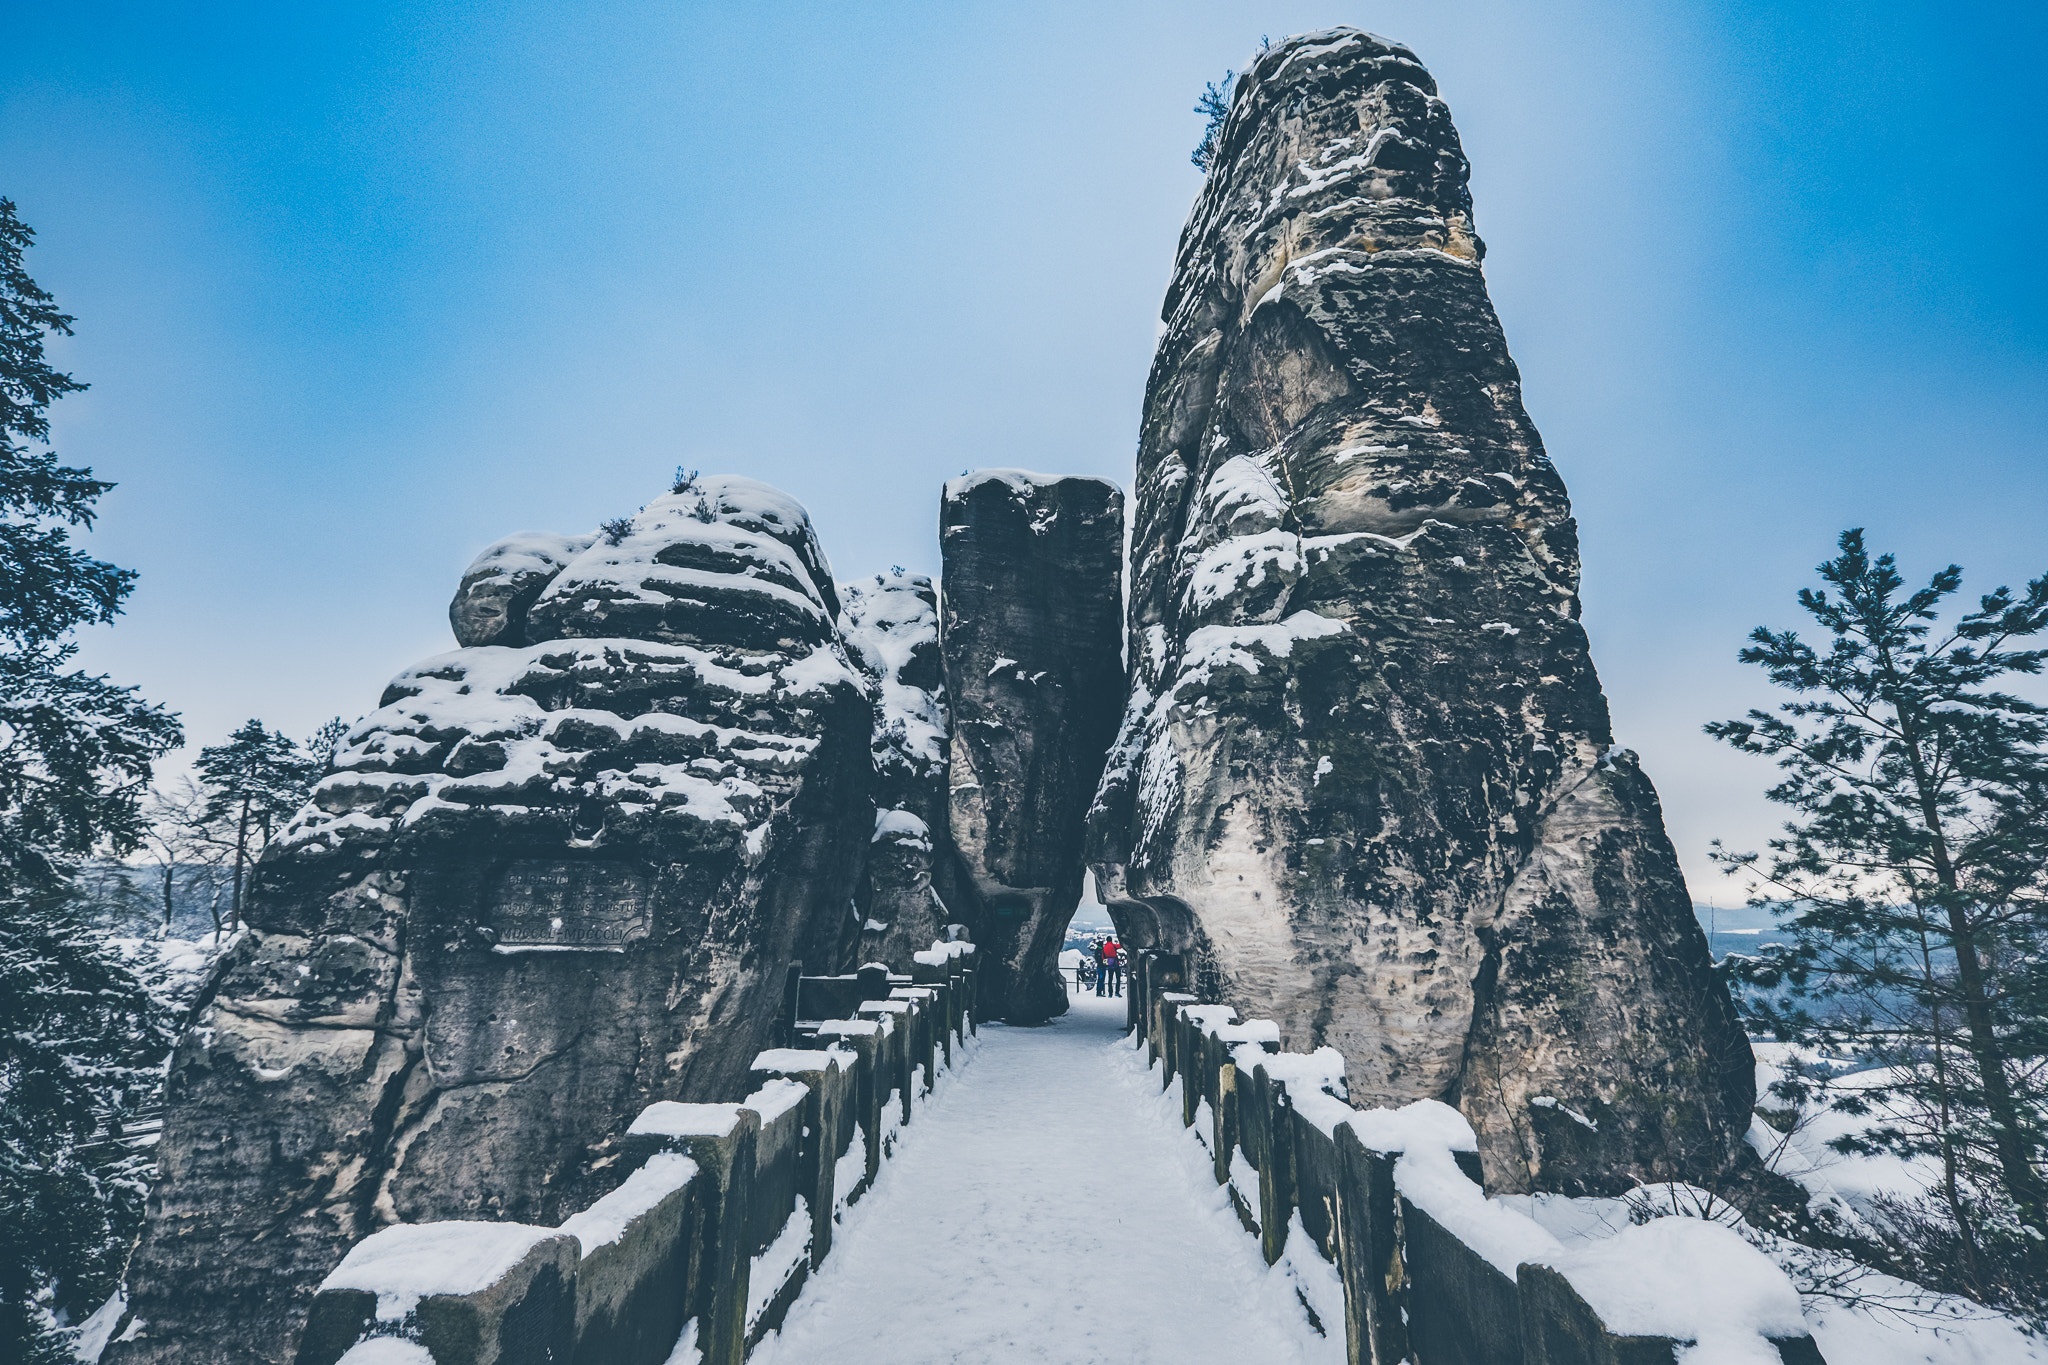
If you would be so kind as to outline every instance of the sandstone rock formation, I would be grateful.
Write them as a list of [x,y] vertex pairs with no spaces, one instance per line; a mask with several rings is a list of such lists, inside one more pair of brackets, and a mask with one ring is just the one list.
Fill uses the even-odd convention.
[[[130,1271],[131,1318],[108,1361],[288,1361],[313,1286],[353,1243],[383,1223],[454,1217],[551,1223],[600,1194],[621,1128],[651,1100],[724,1098],[743,1089],[749,1062],[770,1041],[792,958],[826,972],[848,965],[860,928],[849,907],[875,822],[870,801],[872,699],[842,651],[834,586],[801,506],[748,479],[708,479],[650,504],[614,535],[565,544],[521,536],[478,561],[452,613],[464,638],[494,638],[406,670],[347,739],[336,766],[255,878],[248,935],[232,952],[175,1058],[150,1221]],[[502,606],[492,627],[473,608],[489,596]]]
[[1652,789],[1630,755],[1612,750],[1608,714],[1579,621],[1577,535],[1564,489],[1531,422],[1483,279],[1461,144],[1430,77],[1406,48],[1341,28],[1275,45],[1238,82],[1207,182],[1183,233],[1144,411],[1136,492],[1129,633],[1132,697],[1090,825],[1098,885],[1127,930],[1191,953],[1205,988],[1281,1022],[1291,1047],[1333,1044],[1345,1054],[1354,1099],[1369,1104],[1440,1096],[1460,1105],[1479,1133],[1489,1186],[1613,1192],[1635,1179],[1706,1178],[1739,1156],[1754,1086],[1747,1044],[1711,967]]
[[841,585],[842,626],[850,657],[867,672],[876,693],[873,751],[876,777],[874,833],[858,903],[863,919],[860,962],[879,961],[902,973],[911,971],[913,954],[928,949],[956,921],[941,888],[958,886],[958,871],[948,823],[947,761],[948,719],[940,652],[937,594],[929,578],[897,569],[861,582]]
[[458,644],[464,647],[487,645],[517,646],[527,644],[526,615],[541,593],[570,561],[590,548],[596,539],[595,535],[565,536],[541,532],[522,532],[496,542],[478,555],[464,574],[448,613]]
[[968,882],[960,898],[975,902],[964,917],[979,948],[980,995],[990,1013],[1016,1022],[1040,1021],[1067,1008],[1056,970],[1059,947],[1082,891],[1084,819],[1118,720],[1124,684],[1119,645],[1124,496],[1108,482],[993,469],[948,482],[941,510],[943,577],[941,646],[952,718],[949,825]]

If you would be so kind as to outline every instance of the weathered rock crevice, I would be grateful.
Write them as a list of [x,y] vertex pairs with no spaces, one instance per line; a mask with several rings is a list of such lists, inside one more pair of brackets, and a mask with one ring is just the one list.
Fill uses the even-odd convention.
[[961,927],[971,929],[975,910],[951,836],[948,791],[950,713],[940,643],[938,592],[928,577],[895,570],[840,587],[842,623],[852,659],[865,670],[875,689],[874,761],[876,818],[857,902],[861,921],[860,962],[881,962],[898,972],[910,972],[914,956]]

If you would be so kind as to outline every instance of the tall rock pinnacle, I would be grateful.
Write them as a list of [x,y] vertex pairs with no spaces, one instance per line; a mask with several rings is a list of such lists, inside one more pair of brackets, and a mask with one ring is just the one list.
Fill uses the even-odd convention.
[[947,901],[973,929],[982,976],[977,988],[988,1011],[1012,1022],[1040,1022],[1067,1009],[1056,957],[1082,893],[1085,820],[1116,725],[1124,678],[1118,644],[1124,495],[1101,478],[1041,476],[1018,470],[984,470],[947,482],[940,515],[943,576],[941,647],[952,718],[949,823],[961,875]]
[[1711,965],[1650,783],[1613,738],[1579,618],[1577,536],[1565,491],[1522,404],[1519,378],[1486,291],[1460,139],[1429,75],[1404,47],[1340,28],[1275,45],[1239,81],[1206,183],[1183,233],[1146,400],[1138,462],[1128,630],[1133,693],[1091,820],[1091,861],[1120,924],[1190,954],[1203,988],[1280,1021],[1291,1047],[1335,1045],[1347,1059],[1353,1099],[1366,1104],[1436,1096],[1459,1104],[1478,1132],[1490,1188],[1613,1192],[1637,1179],[1703,1178],[1737,1159],[1753,1093],[1749,1048]]

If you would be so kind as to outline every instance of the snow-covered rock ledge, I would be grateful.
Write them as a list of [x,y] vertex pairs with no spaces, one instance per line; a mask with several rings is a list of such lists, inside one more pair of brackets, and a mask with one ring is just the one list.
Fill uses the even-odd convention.
[[920,1104],[939,1094],[941,1078],[972,1055],[976,985],[972,944],[935,942],[908,976],[873,968],[846,977],[791,977],[785,1046],[763,1051],[753,1061],[751,1094],[733,1103],[652,1103],[632,1122],[620,1150],[605,1160],[626,1170],[611,1192],[557,1227],[463,1220],[389,1226],[358,1243],[321,1285],[295,1356],[299,1364],[512,1365],[530,1360],[598,1360],[610,1365],[736,1365],[783,1317],[830,1248],[834,1225],[868,1188]]

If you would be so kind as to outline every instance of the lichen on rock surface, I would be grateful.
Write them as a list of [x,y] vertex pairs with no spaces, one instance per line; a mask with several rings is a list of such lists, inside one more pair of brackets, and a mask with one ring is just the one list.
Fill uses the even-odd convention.
[[1272,46],[1238,82],[1203,191],[1183,232],[1146,399],[1133,513],[1128,704],[1091,817],[1090,854],[1102,893],[1128,933],[1191,954],[1206,991],[1279,1021],[1292,1048],[1334,1045],[1345,1055],[1353,1098],[1367,1104],[1445,1097],[1473,1122],[1492,1187],[1614,1191],[1637,1179],[1707,1178],[1741,1156],[1753,1084],[1746,1042],[1711,965],[1650,784],[1613,738],[1579,619],[1577,534],[1564,488],[1534,429],[1482,276],[1463,149],[1433,81],[1409,50],[1360,31],[1338,28]]
[[751,479],[709,478],[651,503],[608,535],[504,541],[473,565],[451,616],[464,632],[463,599],[500,591],[496,643],[468,646],[405,670],[343,742],[331,771],[258,869],[250,900],[250,932],[229,956],[175,1058],[152,1213],[130,1273],[132,1327],[108,1361],[289,1360],[312,1288],[354,1242],[383,1224],[457,1217],[552,1223],[601,1196],[623,1126],[650,1101],[725,1098],[771,1038],[790,961],[826,972],[849,966],[860,933],[852,902],[874,828],[871,684],[847,660],[830,573],[801,506]]

